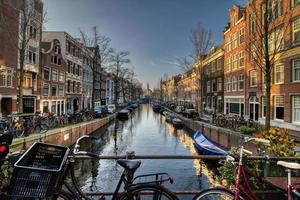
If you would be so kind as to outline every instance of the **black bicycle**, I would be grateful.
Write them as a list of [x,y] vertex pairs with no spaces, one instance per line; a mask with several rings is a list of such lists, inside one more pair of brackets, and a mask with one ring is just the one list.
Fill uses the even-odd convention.
[[[85,138],[96,139],[96,137],[84,135],[77,140],[74,147],[74,149],[71,154],[69,148],[50,144],[40,143],[33,144],[22,156],[15,164],[13,176],[11,181],[11,185],[7,193],[9,197],[30,198],[36,198],[41,199],[48,198],[57,199],[90,200],[91,198],[83,193],[76,180],[74,169],[74,164],[76,159],[83,155],[96,159],[100,159],[100,156],[97,154],[80,150],[80,141]],[[141,161],[131,160],[124,160],[117,160],[117,163],[124,168],[124,172],[122,174],[112,197],[112,200],[177,200],[178,198],[170,191],[164,187],[163,183],[168,182],[173,183],[173,179],[166,173],[148,174],[134,177],[136,170],[141,166]],[[142,181],[146,178],[153,179],[149,181]],[[122,185],[125,189],[121,192],[120,192]],[[71,181],[68,180],[68,174],[70,175]],[[99,199],[104,199],[104,195],[103,197]]]

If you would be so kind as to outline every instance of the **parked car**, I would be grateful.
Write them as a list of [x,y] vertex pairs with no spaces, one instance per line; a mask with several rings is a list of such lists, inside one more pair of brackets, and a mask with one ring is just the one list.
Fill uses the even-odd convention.
[[187,109],[183,112],[183,116],[189,118],[196,118],[198,115],[197,111],[194,109]]
[[115,112],[116,110],[116,106],[113,104],[109,104],[108,106],[107,104],[108,113],[111,114]]
[[182,113],[184,110],[184,106],[176,106],[175,110],[173,110],[177,113]]
[[95,106],[94,110],[95,116],[96,118],[100,118],[106,116],[105,109],[104,110],[103,106]]

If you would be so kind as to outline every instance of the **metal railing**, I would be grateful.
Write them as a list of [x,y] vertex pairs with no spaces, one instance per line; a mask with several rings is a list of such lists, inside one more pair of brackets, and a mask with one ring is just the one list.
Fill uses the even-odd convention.
[[[101,155],[100,154],[98,158],[93,158],[89,156],[80,155],[76,155],[76,159],[101,159],[108,160],[129,159],[136,159],[145,160],[149,159],[162,160],[189,160],[193,159],[200,160],[205,160],[216,161],[224,159],[226,159],[226,156],[216,155],[135,155],[135,151],[130,151],[123,155]],[[252,160],[270,161],[287,160],[299,161],[300,163],[300,156],[299,158],[291,157],[286,157],[264,156],[248,156],[247,159]],[[202,190],[175,190],[177,191],[172,191],[174,194],[179,195],[194,195],[200,192]],[[85,192],[85,194],[92,196],[103,196],[109,195],[107,196],[113,195],[113,192]],[[276,190],[265,190],[267,191],[263,191],[263,193],[274,193],[279,192]],[[262,191],[257,191],[258,193],[262,193]],[[71,157],[75,155],[73,155],[72,155],[68,157]],[[203,165],[200,162],[201,166]]]

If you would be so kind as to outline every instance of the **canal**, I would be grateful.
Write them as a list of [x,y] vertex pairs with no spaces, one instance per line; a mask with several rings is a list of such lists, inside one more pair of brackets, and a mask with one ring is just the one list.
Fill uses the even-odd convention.
[[[135,151],[136,155],[150,154],[157,155],[161,154],[180,155],[191,155],[196,153],[192,140],[193,132],[186,129],[177,130],[171,124],[165,123],[165,118],[161,115],[153,112],[151,105],[144,104],[139,106],[133,113],[128,120],[123,122],[116,120],[107,126],[93,133],[100,138],[95,142],[88,141],[82,146],[88,150],[104,155],[124,155],[128,151]],[[206,164],[200,164],[198,160],[142,160],[142,163],[135,175],[160,172],[166,172],[176,180],[172,185],[167,183],[166,186],[172,190],[199,190],[217,184],[213,171],[208,168]],[[76,175],[78,178],[83,190],[87,192],[104,191],[114,191],[122,171],[122,167],[118,166],[115,160],[84,160],[77,163]],[[180,199],[191,199],[192,196],[180,196]]]

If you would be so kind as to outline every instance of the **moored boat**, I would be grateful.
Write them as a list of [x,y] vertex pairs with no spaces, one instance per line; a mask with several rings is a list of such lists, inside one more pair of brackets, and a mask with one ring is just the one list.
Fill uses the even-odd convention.
[[161,108],[162,107],[158,104],[153,104],[152,107],[153,111],[158,113],[159,111],[160,113]]
[[182,120],[176,117],[172,119],[172,123],[175,128],[179,129],[183,128],[184,124],[183,124]]
[[122,110],[118,112],[117,117],[122,120],[124,120],[128,119],[129,115],[129,110],[125,109],[122,109]]
[[193,139],[194,137],[194,145],[197,149],[199,151],[203,154],[206,155],[227,155],[228,153],[228,152],[219,147],[207,138],[199,131],[198,131],[194,134]]

